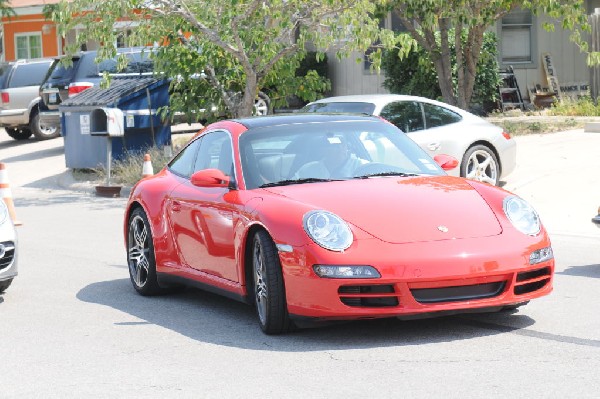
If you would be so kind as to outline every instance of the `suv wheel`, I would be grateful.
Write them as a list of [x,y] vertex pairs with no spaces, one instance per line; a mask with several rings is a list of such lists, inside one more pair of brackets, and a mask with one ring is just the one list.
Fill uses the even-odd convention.
[[29,138],[32,134],[32,132],[27,128],[5,128],[6,131],[8,135],[12,138],[16,140],[25,140]]
[[40,120],[39,111],[33,109],[32,114],[30,121],[30,128],[36,138],[40,140],[45,140],[54,138],[59,137],[60,133],[57,127],[52,127],[44,126],[40,124]]

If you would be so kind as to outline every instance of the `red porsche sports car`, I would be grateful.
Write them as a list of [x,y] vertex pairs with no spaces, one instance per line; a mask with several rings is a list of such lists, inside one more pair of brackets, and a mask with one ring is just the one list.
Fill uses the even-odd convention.
[[306,321],[427,316],[469,311],[491,311],[516,307],[552,291],[554,261],[550,240],[533,208],[520,197],[485,183],[449,176],[443,171],[457,166],[457,160],[447,156],[430,157],[395,126],[377,117],[358,115],[297,114],[221,121],[208,126],[182,149],[159,174],[139,181],[130,194],[124,221],[125,238],[131,282],[141,295],[152,295],[183,285],[194,285],[254,304],[262,330],[269,334],[281,333]]

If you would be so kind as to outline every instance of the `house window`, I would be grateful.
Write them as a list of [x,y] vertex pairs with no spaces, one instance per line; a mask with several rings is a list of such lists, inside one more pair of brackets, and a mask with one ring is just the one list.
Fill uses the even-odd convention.
[[15,35],[16,59],[23,59],[42,58],[42,41],[41,32],[36,33],[28,33]]
[[[401,22],[399,18],[395,12],[387,14],[387,17],[380,19],[379,26],[381,29],[386,28],[391,30],[396,33],[405,32],[408,31]],[[365,52],[363,65],[365,72],[370,72],[372,63],[369,58],[370,54],[375,51],[375,48],[381,43],[377,42],[370,48]]]
[[131,36],[133,30],[129,29],[125,29],[127,30],[122,30],[117,33],[116,46],[118,48],[122,48],[129,47],[128,40],[129,36]]
[[517,67],[520,65],[524,66],[536,63],[535,50],[534,16],[530,10],[515,10],[505,15],[501,21],[501,30],[500,34],[501,40],[501,62],[504,64],[513,65]]

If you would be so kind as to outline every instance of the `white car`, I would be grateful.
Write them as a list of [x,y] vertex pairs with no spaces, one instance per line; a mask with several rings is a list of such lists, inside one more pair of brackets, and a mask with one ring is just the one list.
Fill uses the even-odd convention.
[[15,228],[4,201],[0,199],[0,293],[4,292],[9,287],[17,273],[17,236]]
[[516,163],[516,142],[503,129],[486,121],[479,117],[461,109],[441,102],[421,97],[390,94],[374,94],[330,97],[313,102],[304,107],[300,112],[340,113],[339,112],[363,113],[381,116],[398,127],[432,156],[443,154],[451,155],[460,161],[458,168],[447,172],[451,175],[460,176],[496,185],[514,170]]

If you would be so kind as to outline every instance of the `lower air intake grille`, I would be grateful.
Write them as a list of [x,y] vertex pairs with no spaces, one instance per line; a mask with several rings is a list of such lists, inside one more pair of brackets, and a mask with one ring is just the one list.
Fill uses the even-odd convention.
[[505,282],[494,282],[494,283],[449,287],[418,289],[411,289],[411,292],[417,302],[422,303],[431,303],[452,302],[493,297],[498,295],[504,290]]
[[551,276],[551,268],[545,266],[544,268],[523,272],[518,273],[516,279],[516,285],[514,289],[515,295],[521,295],[533,292],[543,288],[550,282]]
[[0,245],[1,250],[0,253],[2,252],[4,253],[2,257],[0,257],[0,270],[4,269],[11,265],[13,261],[15,253],[15,247],[13,242],[2,242]]
[[338,289],[340,299],[345,305],[355,307],[387,307],[398,306],[399,302],[392,285],[365,285],[361,286],[343,286]]

